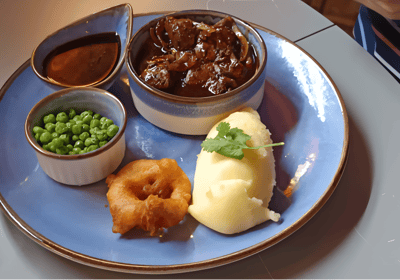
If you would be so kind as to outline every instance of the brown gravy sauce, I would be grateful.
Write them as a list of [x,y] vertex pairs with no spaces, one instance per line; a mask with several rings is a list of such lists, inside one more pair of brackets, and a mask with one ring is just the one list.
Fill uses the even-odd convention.
[[[194,85],[189,85],[184,82],[187,71],[182,72],[174,72],[172,78],[174,83],[171,87],[161,90],[167,93],[178,96],[193,97],[206,97],[214,95],[202,84]],[[137,73],[142,73],[147,66],[147,61],[154,57],[159,56],[166,54],[161,49],[154,45],[154,43],[151,38],[148,38],[143,44],[136,57],[136,58],[131,55],[131,61],[133,61],[133,66]],[[255,54],[254,46],[250,45],[249,50],[249,56],[251,56],[255,62],[254,67],[245,73],[245,74],[242,78],[237,80],[238,84],[237,87],[241,86],[251,78],[255,73],[258,67],[258,58]]]
[[[171,85],[166,88],[159,89],[167,93],[178,96],[193,97],[205,97],[215,95],[215,93],[211,92],[204,83],[192,84],[188,84],[184,81],[188,71],[169,71]],[[150,35],[142,44],[137,54],[135,56],[132,52],[129,54],[132,65],[136,72],[140,77],[148,65],[148,61],[158,57],[162,57],[169,53],[154,42],[153,38]],[[249,43],[248,55],[253,61],[251,68],[245,67],[240,78],[235,78],[236,84],[235,88],[241,86],[254,76],[255,73],[259,66],[259,61],[253,46]],[[233,51],[238,58],[240,55],[240,42],[236,39],[232,46]],[[166,32],[164,32],[161,36],[165,42],[169,42],[169,47],[171,43]],[[187,52],[194,53],[194,46],[187,50]],[[199,59],[200,64],[203,64],[202,60]],[[152,86],[154,85],[148,84]]]
[[106,78],[114,70],[119,58],[121,46],[120,40],[117,33],[109,32],[84,37],[64,44],[54,49],[45,59],[43,64],[44,74],[48,79],[55,81],[59,83],[71,86],[80,86],[92,84],[100,81]]

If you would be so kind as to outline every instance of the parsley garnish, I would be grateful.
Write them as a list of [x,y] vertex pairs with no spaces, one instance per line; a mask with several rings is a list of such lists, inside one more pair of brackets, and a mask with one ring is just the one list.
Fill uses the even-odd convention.
[[265,145],[264,146],[252,147],[247,146],[246,141],[252,138],[248,135],[238,128],[230,128],[230,124],[225,122],[221,122],[217,127],[218,135],[214,138],[207,138],[203,141],[201,145],[204,150],[208,152],[216,152],[227,157],[229,157],[241,160],[244,156],[243,149],[258,149],[263,147],[267,147],[284,145],[283,142]]

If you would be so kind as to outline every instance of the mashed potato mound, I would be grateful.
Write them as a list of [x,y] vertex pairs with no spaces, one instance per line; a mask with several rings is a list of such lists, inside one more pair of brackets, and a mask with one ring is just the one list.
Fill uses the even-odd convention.
[[[279,221],[280,215],[267,208],[272,195],[273,188],[275,184],[275,166],[272,147],[268,147],[255,150],[244,150],[245,157],[240,160],[229,158],[214,152],[210,153],[202,150],[198,156],[194,180],[194,188],[192,196],[193,203],[189,207],[189,213],[201,223],[214,230],[226,234],[232,234],[244,231],[267,220]],[[272,144],[270,133],[255,110],[248,108],[234,113],[220,122],[228,122],[232,128],[236,127],[242,129],[244,133],[250,135],[251,139],[247,142],[247,146],[258,146]],[[213,138],[219,133],[216,129],[218,122],[210,131],[206,138]]]

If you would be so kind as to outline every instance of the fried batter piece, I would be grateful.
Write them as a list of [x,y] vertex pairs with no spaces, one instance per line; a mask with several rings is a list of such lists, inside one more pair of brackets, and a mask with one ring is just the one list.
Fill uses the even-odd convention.
[[173,226],[179,223],[184,217],[188,211],[188,207],[191,197],[191,184],[187,176],[179,166],[175,160],[166,158],[159,160],[137,160],[128,164],[119,171],[117,175],[112,174],[107,177],[106,182],[109,188],[107,196],[113,221],[112,232],[123,234],[135,227],[148,231],[152,236],[156,235],[159,230]]

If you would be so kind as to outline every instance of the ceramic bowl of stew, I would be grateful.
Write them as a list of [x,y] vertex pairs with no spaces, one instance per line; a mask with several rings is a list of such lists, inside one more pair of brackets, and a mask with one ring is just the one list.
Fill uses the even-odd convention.
[[41,79],[50,84],[56,89],[72,87],[95,87],[107,90],[112,84],[118,76],[125,61],[127,50],[127,46],[131,38],[132,32],[132,7],[128,4],[121,4],[90,15],[75,22],[53,33],[43,40],[35,49],[31,57],[31,66],[36,75]]
[[143,26],[133,35],[128,47],[127,61],[126,61],[131,92],[134,104],[139,113],[147,120],[158,127],[175,133],[191,135],[206,135],[214,124],[231,113],[245,107],[258,108],[262,101],[266,75],[267,51],[264,41],[258,32],[246,22],[236,17],[221,12],[206,10],[189,10],[170,14],[154,19]]
[[[79,87],[59,90],[47,96],[40,101],[32,108],[27,117],[25,123],[25,135],[28,142],[35,152],[39,163],[44,172],[55,181],[65,184],[78,186],[90,184],[99,181],[103,179],[116,170],[121,163],[124,156],[126,148],[125,141],[125,132],[127,121],[127,115],[124,105],[112,94],[104,90],[96,88],[80,88]],[[43,144],[34,129],[36,127],[45,127],[45,117],[52,113],[55,116],[62,112],[69,112],[70,109],[74,109],[77,115],[89,110],[110,120],[119,128],[116,134],[101,145],[100,141],[107,140],[98,138],[94,144],[99,146],[93,150],[80,154],[60,154],[45,148]],[[73,143],[71,137],[73,131],[70,129],[63,132],[68,135],[65,145]],[[79,134],[79,139],[85,142],[86,137],[92,137],[95,132],[91,131],[91,136],[86,135],[84,140]],[[53,133],[51,129],[47,127],[46,130]],[[60,135],[53,136],[62,139]],[[94,127],[90,121],[90,128]],[[57,123],[54,131],[57,132]],[[78,132],[83,134],[85,130]]]

